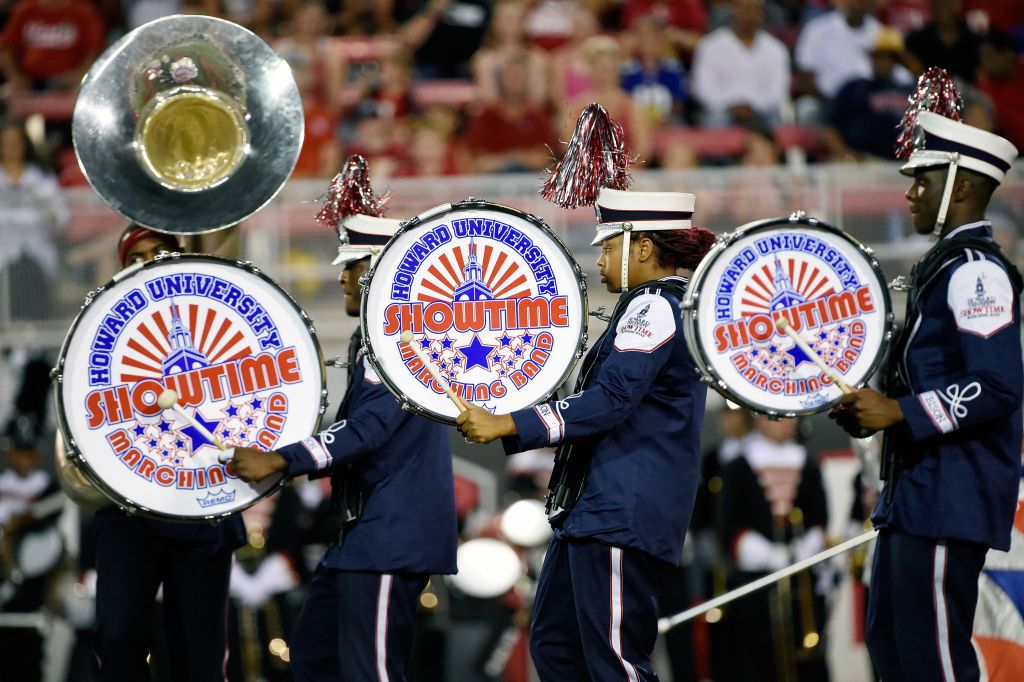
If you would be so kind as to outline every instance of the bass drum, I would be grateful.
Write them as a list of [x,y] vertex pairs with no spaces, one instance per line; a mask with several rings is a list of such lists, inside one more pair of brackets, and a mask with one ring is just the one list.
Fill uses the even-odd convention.
[[459,412],[408,345],[399,342],[403,333],[409,330],[436,370],[458,395],[495,413],[507,413],[544,402],[562,385],[583,353],[586,341],[586,288],[581,268],[555,234],[537,217],[497,204],[473,199],[436,207],[404,223],[379,256],[364,280],[361,319],[368,360],[374,371],[403,404],[430,418],[453,425]]
[[851,387],[863,386],[879,366],[892,335],[893,317],[886,283],[873,253],[846,233],[799,212],[788,218],[762,220],[745,225],[722,238],[696,269],[684,301],[684,325],[688,346],[706,382],[727,398],[753,411],[782,418],[822,412],[837,404],[843,392],[789,336],[777,330],[775,320],[784,316],[794,331]]
[[327,400],[321,351],[310,319],[283,290],[253,266],[212,256],[173,254],[126,270],[88,297],[64,342],[55,372],[58,422],[66,448],[66,456],[99,491],[128,512],[173,521],[213,521],[250,506],[282,485],[279,474],[254,485],[240,480],[218,459],[220,450],[172,411],[159,408],[157,398],[168,387],[178,393],[178,404],[227,446],[243,445],[265,450],[304,438],[317,431]]

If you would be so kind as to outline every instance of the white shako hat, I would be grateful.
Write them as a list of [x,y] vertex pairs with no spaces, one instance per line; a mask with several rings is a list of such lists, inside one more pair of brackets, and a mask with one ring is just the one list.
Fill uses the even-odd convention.
[[402,220],[371,216],[363,214],[353,214],[343,219],[340,226],[338,254],[332,262],[333,265],[343,264],[379,254],[383,247],[397,231]]
[[899,170],[905,175],[912,176],[916,169],[940,167],[955,162],[961,167],[980,173],[1001,183],[1018,154],[1017,148],[1009,141],[997,135],[928,111],[923,111],[917,114],[917,127],[914,134],[914,150],[907,161]]
[[608,239],[628,231],[636,232],[647,231],[688,229],[692,226],[692,218],[695,206],[695,195],[681,192],[640,192],[601,188],[595,206],[598,223],[596,227],[597,233],[590,245],[595,246]]

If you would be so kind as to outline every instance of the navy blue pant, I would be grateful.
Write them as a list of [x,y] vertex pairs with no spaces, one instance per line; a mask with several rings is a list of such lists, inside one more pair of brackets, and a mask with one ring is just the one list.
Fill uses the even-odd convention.
[[874,665],[882,682],[971,682],[979,680],[980,672],[971,638],[978,594],[978,578],[983,566],[987,548],[974,542],[940,541],[884,530],[878,537],[873,566],[868,607],[866,641]]
[[657,679],[649,660],[657,635],[656,579],[662,563],[642,551],[613,547],[595,541],[563,539],[552,538],[545,558],[538,584],[531,633],[531,653],[541,682],[614,681],[638,682]]
[[209,556],[155,535],[134,523],[117,523],[103,528],[96,535],[97,592],[96,599],[96,646],[101,679],[107,682],[137,682],[150,678],[146,659],[151,649],[152,620],[158,588],[163,584],[163,620],[168,652],[168,666],[172,679],[188,682],[224,681],[227,655],[227,599],[232,554],[229,549]]
[[292,673],[296,681],[367,682],[405,682],[409,659],[412,653],[419,596],[427,584],[428,576],[416,574],[386,574],[331,569],[321,564],[314,575],[290,647]]

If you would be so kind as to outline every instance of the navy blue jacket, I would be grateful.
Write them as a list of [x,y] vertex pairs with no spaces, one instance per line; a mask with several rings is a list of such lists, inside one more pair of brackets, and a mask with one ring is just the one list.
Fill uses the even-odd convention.
[[562,442],[585,441],[592,453],[587,481],[578,502],[555,521],[556,531],[563,537],[595,539],[615,546],[635,548],[668,562],[678,564],[700,477],[700,436],[706,393],[684,339],[680,315],[680,300],[668,290],[652,287],[630,301],[624,313],[617,317],[588,353],[582,368],[581,391],[566,399],[511,413],[518,431],[515,447],[525,450]]
[[[891,359],[910,391],[898,399],[906,420],[886,430],[886,452],[892,451],[906,462],[882,496],[873,516],[875,524],[922,537],[974,541],[1003,551],[1009,548],[1011,527],[1016,507],[1022,443],[1022,386],[1024,382],[1019,314],[1019,293],[1002,262],[975,249],[957,249],[943,262],[937,272],[919,285],[916,306],[909,310],[905,331]],[[986,221],[957,227],[945,239],[958,235],[991,239],[991,227]]]
[[363,358],[359,361],[351,388],[347,417],[314,436],[278,449],[289,464],[285,475],[291,478],[327,468],[352,464],[352,474],[361,489],[368,491],[361,516],[346,533],[343,543],[329,548],[323,562],[330,568],[388,573],[452,574],[456,572],[457,527],[451,458],[447,430],[444,425],[403,410]]

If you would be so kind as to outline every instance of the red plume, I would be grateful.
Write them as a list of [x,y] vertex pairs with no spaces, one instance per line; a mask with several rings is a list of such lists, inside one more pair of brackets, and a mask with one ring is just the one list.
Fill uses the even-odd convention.
[[380,218],[385,212],[385,204],[390,197],[390,191],[382,195],[376,195],[371,188],[368,173],[368,165],[366,159],[360,155],[354,154],[347,158],[341,171],[332,180],[327,190],[324,204],[316,218],[318,222],[338,232],[342,219],[355,214],[362,214]]
[[940,67],[929,67],[919,78],[915,92],[909,96],[909,105],[904,114],[899,126],[900,132],[896,145],[896,158],[906,160],[915,149],[914,138],[918,115],[922,110],[938,114],[954,121],[960,121],[963,108],[961,96],[952,78],[946,70]]
[[599,104],[593,103],[585,107],[578,119],[574,133],[568,143],[566,152],[562,159],[547,171],[548,175],[541,192],[544,198],[564,208],[573,208],[594,203],[601,188],[626,189],[631,181],[627,173],[630,160],[625,150],[622,126],[612,120],[606,109]]

